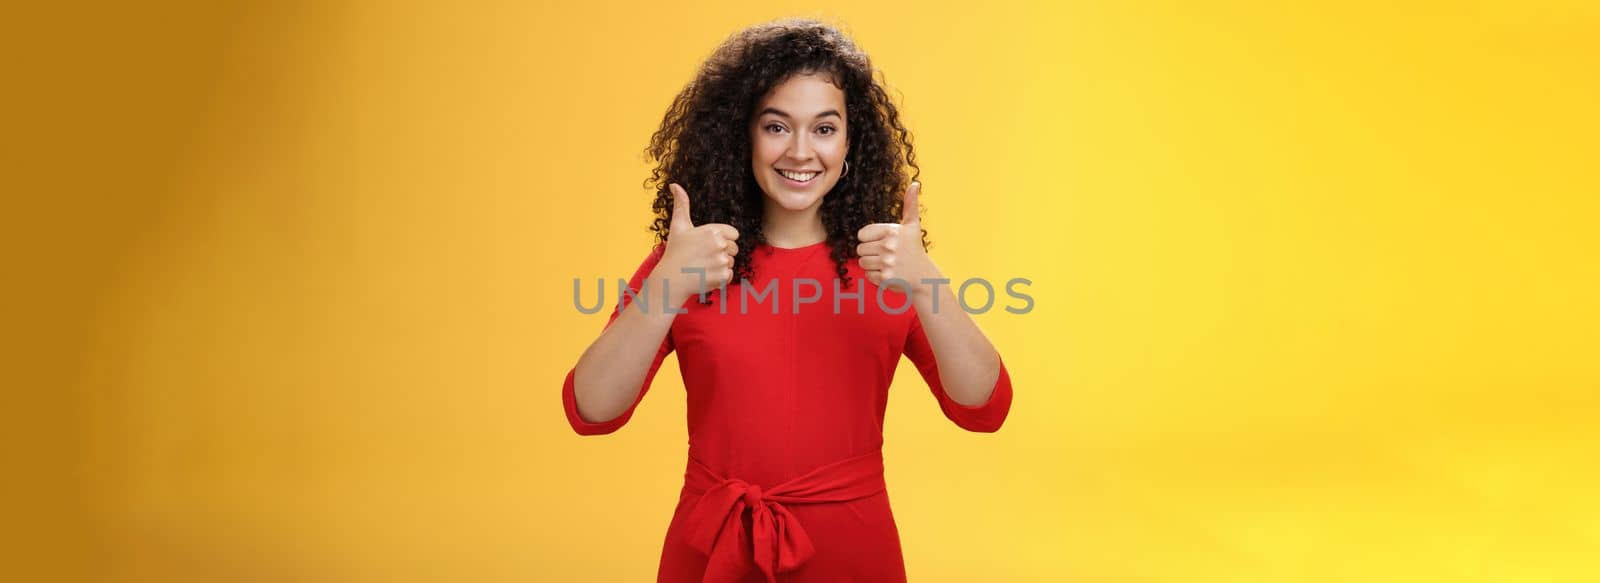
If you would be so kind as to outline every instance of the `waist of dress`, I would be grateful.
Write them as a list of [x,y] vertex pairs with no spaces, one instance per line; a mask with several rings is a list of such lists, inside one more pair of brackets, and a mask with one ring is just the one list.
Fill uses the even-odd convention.
[[[689,545],[709,557],[703,583],[737,582],[753,568],[760,570],[769,582],[776,582],[776,574],[796,569],[815,553],[809,534],[785,505],[839,503],[873,496],[885,490],[881,450],[868,453],[826,464],[780,484],[764,486],[721,475],[691,455],[685,477],[685,491],[698,496],[685,520]],[[745,528],[744,516],[749,513],[749,530]]]

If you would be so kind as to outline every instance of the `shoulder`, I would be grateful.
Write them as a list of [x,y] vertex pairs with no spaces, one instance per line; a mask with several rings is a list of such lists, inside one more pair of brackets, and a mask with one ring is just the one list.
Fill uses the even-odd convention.
[[663,257],[665,249],[665,245],[661,243],[656,243],[646,254],[639,264],[635,272],[633,280],[637,281],[650,273]]

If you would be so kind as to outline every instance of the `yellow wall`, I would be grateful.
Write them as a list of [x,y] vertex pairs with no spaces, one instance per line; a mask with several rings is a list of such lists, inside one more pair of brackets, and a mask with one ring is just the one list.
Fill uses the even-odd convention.
[[1032,278],[1033,314],[989,313],[978,320],[1005,356],[1018,391],[1009,424],[995,436],[963,433],[944,420],[912,367],[901,366],[886,427],[888,480],[913,581],[1582,581],[1600,578],[1599,365],[1599,77],[1594,73],[1600,12],[1592,3],[1168,3],[946,6],[732,1],[704,4],[503,3],[462,9],[351,1],[143,7],[28,15],[8,43],[31,90],[14,95],[20,149],[11,158],[27,181],[6,234],[8,265],[23,270],[7,312],[23,334],[10,450],[41,469],[7,488],[33,525],[18,548],[49,581],[642,581],[651,578],[684,465],[684,402],[674,359],[628,427],[603,439],[573,436],[559,412],[559,381],[605,320],[571,307],[571,278],[629,276],[649,245],[642,148],[668,102],[714,45],[739,26],[787,14],[843,21],[899,91],[918,144],[935,259],[952,277]]

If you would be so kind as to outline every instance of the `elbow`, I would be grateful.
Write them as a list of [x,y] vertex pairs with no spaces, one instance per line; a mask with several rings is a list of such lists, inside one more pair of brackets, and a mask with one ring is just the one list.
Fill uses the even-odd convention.
[[998,387],[988,401],[980,405],[970,407],[951,401],[944,411],[947,418],[959,427],[970,432],[983,433],[993,433],[998,431],[1004,424],[1009,412],[1011,400],[1009,390],[1002,392]]
[[963,427],[967,431],[979,433],[994,433],[1000,430],[1004,423],[1004,416],[991,422],[971,423]]
[[1004,423],[1007,414],[1003,411],[997,414],[970,416],[952,416],[951,420],[959,427],[967,431],[977,433],[994,433],[1000,430]]
[[567,374],[562,390],[563,408],[569,425],[576,434],[582,436],[606,435],[617,431],[626,421],[626,412],[607,421],[593,422],[584,419],[578,410],[576,400],[575,385],[574,381],[576,369],[575,368]]
[[1012,403],[1013,394],[1008,372],[1001,365],[994,385],[986,400],[979,404],[968,406],[950,399],[944,409],[945,415],[959,427],[970,432],[983,433],[995,433],[1002,427],[1008,416]]
[[619,428],[597,424],[585,424],[573,423],[572,427],[575,433],[580,436],[592,436],[607,435],[615,432]]

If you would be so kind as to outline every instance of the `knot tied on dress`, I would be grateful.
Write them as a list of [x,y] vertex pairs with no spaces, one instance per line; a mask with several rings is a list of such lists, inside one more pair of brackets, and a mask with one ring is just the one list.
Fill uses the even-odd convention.
[[744,496],[746,506],[753,508],[759,505],[762,501],[761,490],[758,485],[746,485]]
[[[818,467],[807,473],[766,489],[739,479],[723,477],[692,457],[686,474],[685,489],[700,496],[686,518],[689,545],[709,558],[702,583],[735,583],[753,568],[760,570],[769,583],[776,583],[777,574],[795,570],[814,554],[815,548],[800,522],[787,506],[845,502],[875,495],[885,490],[881,452],[876,451]],[[748,511],[750,527],[747,533],[743,517]]]

